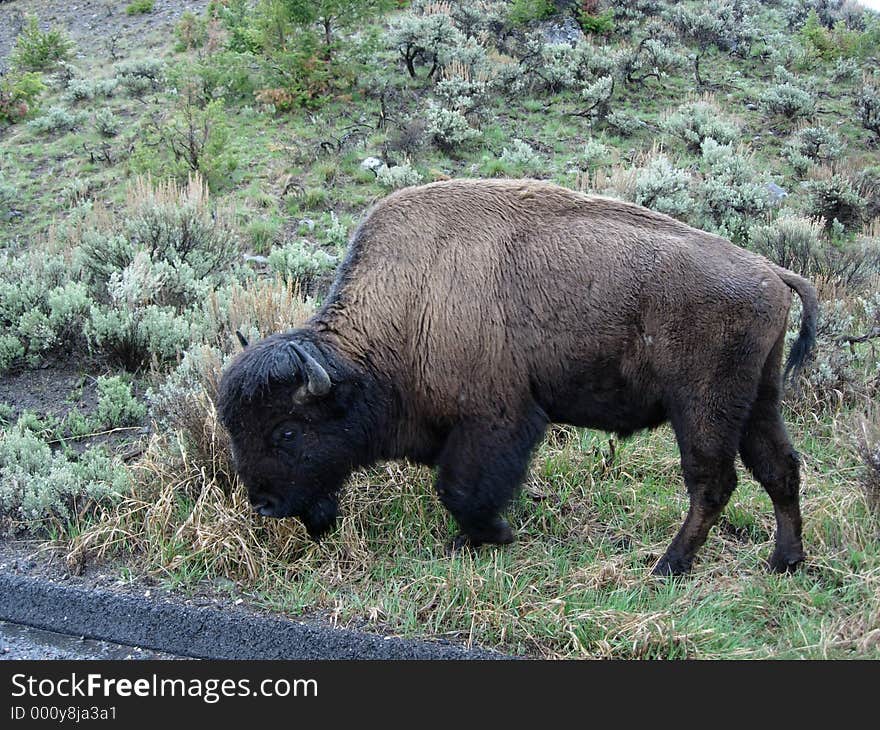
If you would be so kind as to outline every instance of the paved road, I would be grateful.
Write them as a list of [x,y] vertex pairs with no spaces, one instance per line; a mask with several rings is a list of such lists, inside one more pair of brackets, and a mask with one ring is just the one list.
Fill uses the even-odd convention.
[[[65,652],[84,652],[96,658],[111,658],[106,652],[119,652],[124,656],[142,656],[148,650],[174,656],[214,659],[503,659],[512,657],[480,649],[469,649],[445,643],[411,640],[337,628],[318,622],[297,621],[247,610],[187,605],[168,598],[149,598],[101,589],[54,582],[45,578],[0,572],[0,621],[6,621],[2,635],[9,644],[9,654],[44,652],[39,658],[68,658]],[[23,630],[23,626],[44,629],[43,633]],[[73,641],[58,638],[59,634],[76,637]],[[79,637],[97,640],[89,643],[80,641]]]
[[24,659],[33,660],[64,659],[84,660],[89,659],[115,660],[120,659],[173,659],[181,657],[138,647],[133,647],[110,642],[87,639],[0,621],[0,661]]

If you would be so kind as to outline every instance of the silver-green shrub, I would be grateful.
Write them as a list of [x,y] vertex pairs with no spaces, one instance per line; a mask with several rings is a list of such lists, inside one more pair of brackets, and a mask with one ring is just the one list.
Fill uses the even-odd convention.
[[135,426],[141,423],[146,415],[146,406],[134,397],[131,390],[131,384],[119,376],[101,376],[97,380],[98,403],[93,417],[95,423],[98,427],[107,429],[120,427]]
[[800,128],[792,135],[783,148],[783,154],[791,163],[798,174],[803,175],[814,164],[830,163],[840,158],[844,151],[844,146],[838,133],[820,124]]
[[203,323],[200,318],[194,321],[191,311],[179,314],[176,308],[151,304],[145,306],[129,307],[121,302],[113,302],[111,307],[93,306],[84,327],[84,333],[91,346],[106,352],[129,370],[136,370],[152,362],[161,365],[176,361],[193,340],[201,339]]
[[102,136],[107,137],[115,137],[119,132],[121,127],[121,123],[118,117],[108,108],[104,108],[97,111],[95,115],[95,127]]
[[694,210],[694,203],[690,191],[692,181],[691,176],[686,170],[676,168],[665,155],[660,154],[654,157],[643,167],[636,170],[635,183],[634,202],[660,212],[683,219],[687,218]]
[[137,97],[149,92],[161,89],[165,82],[167,69],[164,63],[157,59],[135,59],[121,62],[115,65],[115,83],[130,95]]
[[661,128],[668,134],[681,139],[692,152],[700,152],[703,142],[710,138],[723,145],[733,144],[740,139],[740,127],[724,114],[715,103],[707,100],[698,100],[682,104],[662,121]]
[[847,176],[835,174],[828,178],[808,181],[806,187],[808,194],[807,211],[810,218],[824,221],[827,230],[832,230],[835,222],[846,231],[856,231],[866,222],[868,202]]
[[699,221],[702,227],[737,240],[743,240],[747,234],[748,228],[756,218],[770,207],[770,196],[767,185],[770,181],[767,173],[758,169],[751,158],[746,153],[734,149],[732,145],[723,145],[708,137],[702,144],[702,166],[704,177],[697,186],[696,194],[699,208]]
[[39,133],[45,134],[74,131],[79,128],[86,119],[86,115],[80,112],[72,113],[62,107],[56,106],[52,106],[42,115],[28,122],[28,127]]
[[455,48],[464,44],[466,38],[456,27],[450,15],[443,11],[424,14],[405,13],[392,20],[389,38],[389,46],[398,52],[410,76],[416,78],[419,67],[427,67],[426,78],[433,78],[437,72],[450,58]]
[[79,270],[62,256],[37,248],[24,255],[0,254],[0,329],[3,333],[0,343],[0,373],[14,366],[36,366],[47,352],[53,349],[61,349],[71,352],[82,342],[81,328],[91,302],[83,285],[71,282]]
[[501,154],[500,158],[502,162],[514,168],[521,173],[533,175],[539,174],[545,168],[545,164],[539,153],[538,153],[526,142],[517,138],[513,138],[509,147],[504,147]]
[[306,288],[317,278],[333,270],[338,262],[337,258],[320,249],[315,248],[305,239],[299,239],[284,246],[273,249],[268,256],[269,266],[287,282],[297,282]]
[[419,184],[423,179],[422,175],[407,162],[390,167],[384,164],[376,171],[377,182],[384,187],[392,190]]
[[821,222],[786,214],[771,222],[755,224],[749,230],[748,247],[780,265],[803,275],[812,280],[824,282],[836,290],[860,291],[880,273],[880,239],[868,236],[857,236],[850,239],[834,240],[828,237]]
[[75,79],[71,80],[67,87],[64,97],[68,102],[74,102],[89,101],[99,97],[110,97],[119,84],[118,79],[114,78],[107,78],[105,79]]
[[120,460],[99,449],[89,449],[75,460],[53,450],[45,441],[20,424],[0,431],[0,514],[7,522],[7,529],[25,526],[38,530],[73,519],[96,505],[109,504],[121,497],[130,487],[129,473]]
[[481,135],[480,131],[472,126],[462,111],[445,107],[433,100],[429,100],[427,109],[425,113],[426,126],[425,131],[427,136],[442,149],[449,151],[478,139]]
[[876,81],[866,80],[859,93],[856,102],[856,110],[859,121],[866,130],[870,131],[880,139],[880,85]]
[[759,98],[759,103],[763,111],[769,115],[779,115],[791,120],[802,118],[811,118],[815,113],[815,95],[812,89],[812,81],[793,75],[782,66],[777,66],[774,72],[774,84],[766,88]]

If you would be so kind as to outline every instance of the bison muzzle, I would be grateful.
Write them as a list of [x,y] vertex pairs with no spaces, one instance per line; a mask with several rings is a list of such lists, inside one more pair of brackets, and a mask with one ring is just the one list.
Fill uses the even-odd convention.
[[224,371],[217,403],[231,437],[236,468],[258,513],[271,517],[298,516],[315,539],[336,523],[338,495],[351,471],[382,460],[403,458],[437,467],[436,493],[461,527],[455,546],[508,543],[514,536],[502,514],[526,474],[531,454],[551,422],[604,430],[625,436],[670,421],[677,439],[690,508],[679,532],[653,570],[658,574],[685,573],[735,488],[737,453],[771,497],[777,522],[776,545],[769,564],[774,571],[788,570],[803,560],[799,498],[799,461],[780,416],[783,346],[793,289],[803,301],[802,325],[786,364],[786,374],[800,367],[814,344],[818,306],[815,291],[806,280],[725,240],[639,206],[575,192],[544,182],[455,180],[400,190],[377,203],[355,232],[325,303],[301,329],[273,335],[243,350]]

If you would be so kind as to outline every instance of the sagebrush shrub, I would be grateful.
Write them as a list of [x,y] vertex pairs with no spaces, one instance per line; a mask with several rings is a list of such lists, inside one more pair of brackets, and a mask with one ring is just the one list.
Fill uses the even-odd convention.
[[606,0],[605,4],[612,12],[613,19],[617,27],[631,28],[640,24],[648,18],[656,16],[660,11],[664,4],[663,0]]
[[601,76],[593,81],[585,84],[581,87],[579,105],[581,109],[580,113],[596,120],[605,120],[626,135],[632,134],[635,130],[619,122],[622,118],[621,113],[617,112],[618,123],[613,122],[613,114],[610,107],[615,88],[614,78],[610,76]]
[[117,136],[121,128],[121,120],[108,108],[102,108],[97,111],[95,115],[95,126],[100,135],[107,138]]
[[156,91],[162,88],[165,81],[167,70],[165,64],[159,59],[136,59],[120,62],[114,66],[116,84],[132,96],[138,97],[150,91]]
[[93,417],[97,427],[108,429],[130,426],[135,426],[141,423],[146,415],[146,406],[133,396],[130,383],[118,376],[101,376],[97,380],[98,403]]
[[856,99],[856,105],[857,115],[860,122],[865,129],[871,132],[880,139],[880,84],[872,80],[866,79]]
[[8,522],[10,529],[24,525],[33,530],[45,532],[49,527],[80,518],[90,509],[111,504],[122,497],[130,487],[129,473],[120,460],[97,448],[87,450],[77,458],[69,458],[60,452],[54,452],[47,443],[25,427],[17,425],[0,431],[0,513]]
[[861,73],[861,66],[856,59],[848,58],[841,58],[836,61],[832,74],[832,80],[837,83],[857,81]]
[[840,174],[834,174],[827,178],[807,181],[808,201],[808,213],[811,218],[824,221],[826,228],[830,231],[835,221],[846,230],[858,230],[867,219],[867,202],[848,178]]
[[465,114],[458,110],[446,108],[433,100],[429,100],[425,115],[426,125],[425,129],[426,135],[442,149],[450,152],[459,147],[479,138],[481,134],[479,130],[471,126]]
[[745,151],[734,149],[732,145],[722,145],[709,137],[702,145],[702,168],[705,173],[696,190],[702,226],[736,240],[742,240],[753,220],[770,207],[770,196],[767,186],[769,178],[766,172],[758,169],[753,160]]
[[197,341],[203,336],[202,323],[193,321],[190,311],[180,315],[175,308],[150,304],[142,306],[128,306],[123,302],[113,302],[110,307],[96,305],[91,308],[89,317],[84,326],[84,333],[91,346],[105,352],[114,360],[130,371],[136,371],[149,364],[160,366],[175,362],[192,341]]
[[504,147],[500,157],[501,161],[522,173],[533,175],[539,174],[544,168],[544,162],[540,155],[526,142],[517,138],[513,138],[509,147]]
[[485,0],[475,3],[471,0],[452,0],[449,4],[451,17],[455,26],[468,38],[475,38],[487,35],[496,37],[502,32],[508,7],[506,0]]
[[286,282],[300,284],[305,290],[317,278],[333,270],[338,262],[337,258],[320,249],[314,247],[305,239],[299,239],[284,246],[273,249],[268,256],[269,266]]
[[817,252],[821,246],[822,228],[814,221],[788,214],[780,215],[775,221],[756,224],[749,229],[749,248],[781,266],[806,276],[810,276],[814,268]]
[[790,73],[783,66],[777,66],[774,73],[774,84],[766,88],[759,97],[759,104],[764,112],[770,115],[778,115],[790,120],[801,118],[811,118],[815,113],[815,96],[812,90],[810,81],[797,77]]
[[797,173],[803,175],[812,164],[830,163],[840,158],[844,150],[844,145],[837,133],[820,124],[799,128],[786,143],[783,149],[783,155],[792,163]]
[[150,416],[164,431],[175,435],[199,465],[212,471],[219,467],[231,474],[229,459],[230,451],[224,432],[205,429],[206,420],[211,415],[222,368],[228,359],[220,349],[203,345],[190,347],[183,355],[181,362],[160,385],[149,390],[147,394]]
[[634,202],[660,212],[683,219],[688,217],[693,211],[694,203],[690,193],[691,175],[685,170],[674,167],[665,155],[659,154],[650,159],[647,164],[636,171]]
[[584,146],[579,157],[574,160],[576,166],[587,170],[610,164],[614,160],[615,152],[613,147],[610,147],[599,140],[594,138],[589,138]]
[[80,112],[72,113],[62,107],[56,106],[52,106],[46,113],[27,123],[28,127],[43,134],[74,131],[79,128],[86,119],[86,115]]
[[[791,396],[795,402],[805,400],[813,410],[817,404],[830,410],[861,403],[873,397],[880,382],[875,378],[871,380],[869,375],[877,373],[880,365],[875,349],[853,347],[849,341],[852,337],[861,335],[865,329],[870,330],[871,322],[878,323],[877,313],[880,308],[880,296],[875,293],[873,297],[850,300],[837,299],[820,302],[816,347],[814,356],[801,372],[799,387]],[[786,336],[788,342],[796,338],[796,324],[791,324]],[[790,324],[798,321],[800,304],[794,306]]]
[[466,78],[462,76],[453,75],[438,81],[434,88],[434,92],[444,106],[452,109],[456,109],[466,114],[474,112],[489,101],[487,97],[488,85],[486,81],[478,79]]
[[434,11],[421,14],[406,13],[396,18],[392,23],[389,38],[389,45],[398,52],[410,76],[416,79],[418,67],[427,66],[426,78],[432,78],[449,59],[454,48],[464,44],[466,38],[456,27],[451,16],[438,4]]
[[810,279],[830,286],[832,291],[858,291],[880,273],[880,240],[865,236],[841,240],[831,240],[819,221],[786,214],[771,222],[756,224],[749,229],[748,247],[778,264]]
[[74,79],[68,84],[65,99],[71,102],[89,101],[99,97],[111,97],[118,84],[117,79],[112,78],[94,80],[86,79]]
[[0,372],[21,365],[36,366],[47,352],[53,349],[62,349],[72,353],[82,342],[81,328],[90,299],[83,292],[82,286],[70,282],[78,273],[78,268],[64,257],[38,246],[24,255],[0,254],[0,331],[4,332],[0,346]]
[[714,101],[704,99],[684,103],[662,120],[661,127],[665,132],[681,139],[692,152],[700,152],[704,141],[710,138],[723,145],[735,144],[740,138],[740,130],[738,125],[724,114]]
[[626,84],[644,84],[651,78],[661,80],[685,66],[687,62],[685,55],[672,45],[675,36],[665,32],[667,27],[661,23],[648,24],[644,32],[649,34],[635,45],[623,45],[613,55],[615,70]]
[[[79,233],[77,258],[97,296],[107,295],[112,276],[117,287],[142,281],[141,289],[150,291],[149,301],[178,306],[190,303],[198,297],[206,284],[215,281],[237,260],[239,251],[237,231],[230,208],[212,206],[206,185],[200,177],[192,176],[186,185],[178,185],[172,181],[154,183],[148,178],[138,178],[129,187],[126,204],[118,223],[100,212],[90,217]],[[139,252],[144,253],[137,266],[131,269]]]
[[376,174],[377,182],[384,187],[392,190],[419,184],[423,179],[422,175],[412,167],[410,163],[405,161],[401,164],[389,167],[388,165],[384,164],[376,170]]

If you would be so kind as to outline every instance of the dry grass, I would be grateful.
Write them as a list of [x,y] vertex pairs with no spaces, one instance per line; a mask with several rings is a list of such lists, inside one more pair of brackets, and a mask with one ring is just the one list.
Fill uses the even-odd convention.
[[212,292],[205,305],[210,331],[216,334],[214,344],[228,354],[239,346],[235,331],[241,332],[251,343],[271,334],[300,326],[314,311],[314,301],[304,297],[298,285],[292,282],[286,283],[279,278],[266,278],[249,282],[245,284],[235,283],[227,290]]
[[875,406],[865,417],[860,420],[857,432],[857,446],[858,452],[864,464],[864,473],[862,481],[866,497],[873,510],[880,516],[880,409]]

